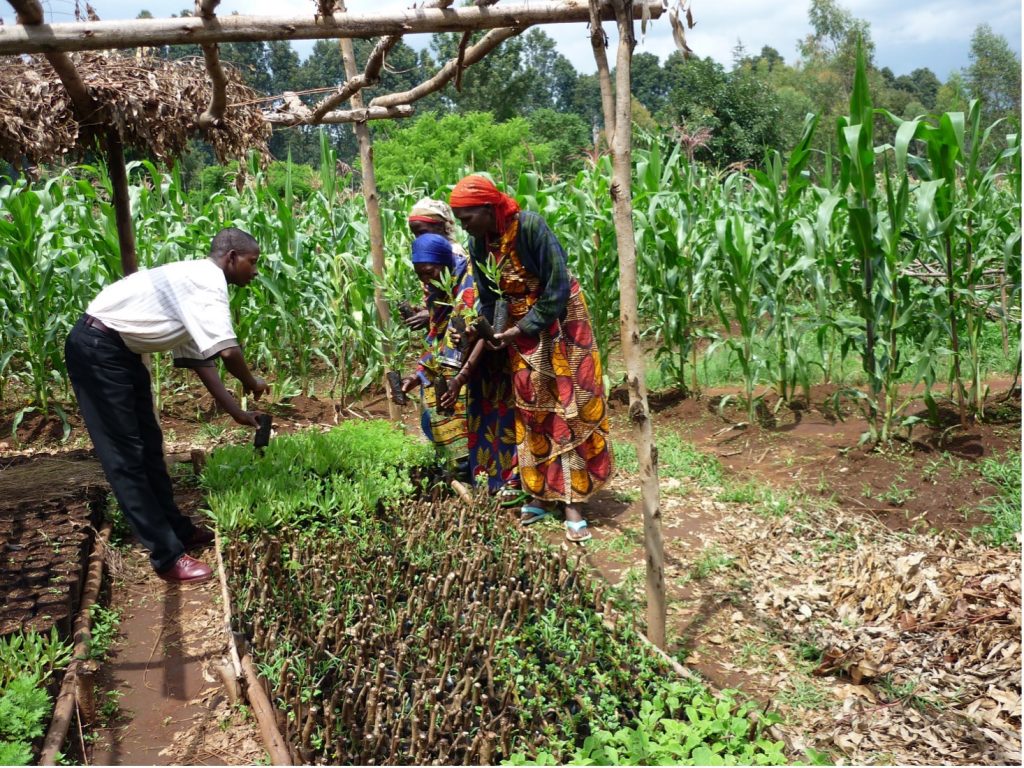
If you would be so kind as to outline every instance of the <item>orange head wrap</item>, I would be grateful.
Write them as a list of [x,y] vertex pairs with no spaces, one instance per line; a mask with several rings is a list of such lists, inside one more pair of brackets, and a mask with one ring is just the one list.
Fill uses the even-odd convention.
[[503,233],[514,216],[520,209],[518,203],[511,197],[499,191],[493,183],[484,177],[476,175],[471,175],[463,178],[456,184],[451,193],[449,201],[452,208],[469,207],[488,205],[493,207],[498,234]]

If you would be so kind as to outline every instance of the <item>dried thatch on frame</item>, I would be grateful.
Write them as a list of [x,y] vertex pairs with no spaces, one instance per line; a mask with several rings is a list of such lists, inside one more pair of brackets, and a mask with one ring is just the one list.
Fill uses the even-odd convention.
[[259,95],[243,84],[237,72],[226,65],[228,102],[244,104],[230,109],[219,127],[207,131],[199,127],[199,118],[210,102],[209,76],[200,60],[168,60],[111,53],[84,53],[71,56],[99,111],[85,126],[77,120],[67,91],[44,57],[0,57],[0,158],[17,165],[47,163],[92,147],[88,129],[116,125],[125,145],[166,162],[183,153],[190,138],[199,137],[208,140],[219,160],[241,156],[251,149],[266,154],[271,129],[262,116],[257,105],[243,106]]

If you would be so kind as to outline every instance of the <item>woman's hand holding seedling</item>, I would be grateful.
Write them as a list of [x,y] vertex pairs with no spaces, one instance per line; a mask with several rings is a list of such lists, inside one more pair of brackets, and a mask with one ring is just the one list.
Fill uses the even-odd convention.
[[453,325],[449,326],[449,334],[451,342],[455,347],[461,347],[465,338],[465,348],[472,348],[479,336],[478,328],[475,323],[467,323],[465,334],[460,333]]
[[403,320],[406,327],[412,330],[419,330],[428,326],[429,320],[429,311],[423,308],[416,311]]
[[506,348],[515,338],[520,332],[517,326],[512,327],[499,333],[494,334],[492,340],[487,343],[488,347],[493,350],[498,350]]
[[447,410],[453,410],[457,401],[461,390],[465,383],[465,374],[461,371],[448,381],[448,388],[446,392],[440,399],[439,404],[442,409]]

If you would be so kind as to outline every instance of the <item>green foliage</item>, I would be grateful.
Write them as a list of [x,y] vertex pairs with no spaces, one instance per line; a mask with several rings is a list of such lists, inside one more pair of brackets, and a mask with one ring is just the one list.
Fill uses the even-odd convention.
[[40,687],[36,676],[18,676],[6,684],[0,695],[0,739],[11,741],[21,741],[30,742],[44,733],[44,722],[50,711],[50,697],[44,688]]
[[[532,112],[528,117],[531,150],[534,154],[536,168],[546,175],[564,177],[575,173],[582,168],[584,153],[591,143],[590,128],[577,114],[560,112],[553,109],[544,108]],[[537,144],[540,154],[533,148]]]
[[551,151],[543,144],[528,146],[530,137],[529,124],[524,118],[515,118],[499,124],[487,111],[440,116],[428,113],[396,130],[386,139],[374,145],[374,162],[378,186],[384,194],[398,189],[423,188],[438,190],[475,169],[489,169],[498,178],[513,180],[534,163],[532,158],[538,158],[542,168],[551,158]]
[[90,607],[90,614],[92,625],[89,646],[89,655],[91,659],[101,660],[105,658],[117,636],[121,618],[121,613],[118,609],[103,607],[97,603]]
[[222,531],[242,531],[300,524],[310,528],[339,526],[357,529],[379,505],[390,506],[416,490],[410,473],[431,465],[433,448],[410,437],[387,421],[349,421],[324,434],[309,432],[283,436],[272,441],[262,456],[255,456],[250,446],[223,446],[212,453],[200,480],[208,492],[209,512]]
[[31,765],[33,757],[31,746],[25,742],[0,740],[0,765],[12,766]]
[[985,23],[978,26],[972,35],[969,58],[970,62],[964,73],[966,84],[972,97],[981,101],[984,106],[984,123],[1003,117],[1009,117],[1013,125],[1012,130],[1021,130],[1021,63],[1018,55],[1012,49],[1004,36],[996,33],[989,24]]
[[32,742],[43,735],[45,724],[52,708],[51,698],[46,689],[47,680],[56,671],[63,668],[70,662],[72,649],[70,645],[59,638],[54,627],[48,636],[33,632],[17,633],[0,639],[0,765],[27,765],[33,761]]
[[669,125],[683,125],[691,133],[699,129],[707,129],[711,135],[696,156],[719,166],[761,157],[766,147],[779,147],[779,105],[768,82],[756,71],[741,67],[729,73],[711,57],[685,59],[680,53],[674,53],[666,60],[664,76],[670,84],[666,105],[658,115],[662,122]]
[[6,637],[0,637],[0,689],[5,688],[15,677],[31,677],[41,682],[46,681],[54,672],[64,668],[71,661],[72,647],[58,636],[56,628],[52,628],[48,635],[31,632],[15,633]]
[[276,161],[269,164],[266,170],[266,183],[270,190],[279,198],[284,198],[289,194],[300,200],[306,200],[312,192],[317,178],[314,170],[310,165]]
[[[756,707],[751,703],[740,704],[735,700],[736,692],[727,690],[716,696],[696,682],[668,682],[650,699],[643,702],[634,723],[613,729],[596,728],[566,762],[572,765],[780,765],[788,763],[782,742],[770,740],[763,732],[780,719],[774,715],[763,715],[755,722],[749,717]],[[525,752],[512,755],[504,764],[537,765],[554,765],[560,762],[549,752],[542,752],[531,758]]]

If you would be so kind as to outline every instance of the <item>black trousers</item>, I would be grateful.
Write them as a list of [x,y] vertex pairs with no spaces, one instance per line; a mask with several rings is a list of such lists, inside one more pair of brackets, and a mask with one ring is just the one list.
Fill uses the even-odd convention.
[[159,572],[169,569],[185,550],[183,544],[195,531],[195,526],[178,508],[174,500],[172,484],[164,460],[161,430],[154,413],[150,377],[139,355],[130,351],[118,335],[87,326],[82,318],[73,328],[65,344],[65,357],[69,375],[85,423],[108,482],[136,537],[149,551],[153,567]]

